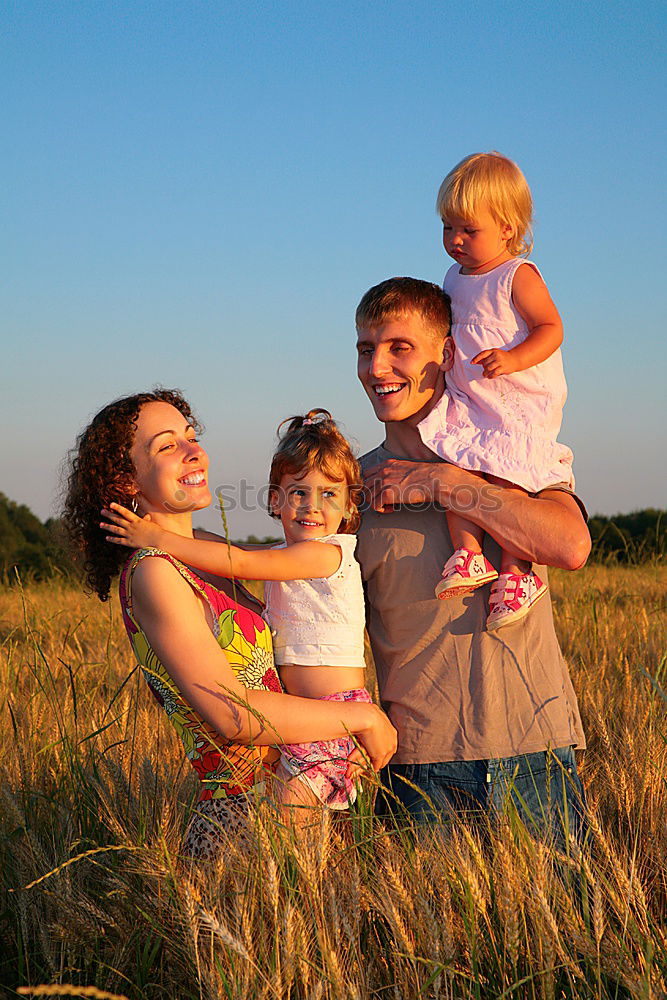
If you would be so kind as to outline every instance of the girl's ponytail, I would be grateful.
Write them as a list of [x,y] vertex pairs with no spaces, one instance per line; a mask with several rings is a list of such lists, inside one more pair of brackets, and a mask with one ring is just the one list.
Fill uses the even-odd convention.
[[[336,425],[329,411],[322,408],[316,408],[309,411],[306,415],[287,418],[278,426],[276,434],[281,442],[286,439],[289,435],[294,434],[307,427],[312,426],[324,429],[323,425],[328,424],[330,428],[337,430]],[[289,424],[287,430],[281,433],[282,429],[287,424]]]

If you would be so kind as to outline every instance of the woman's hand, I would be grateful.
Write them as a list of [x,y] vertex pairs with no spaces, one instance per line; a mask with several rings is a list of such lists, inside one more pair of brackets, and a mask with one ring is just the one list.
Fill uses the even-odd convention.
[[107,541],[134,549],[147,548],[160,548],[164,530],[152,520],[150,514],[140,517],[118,503],[111,503],[109,509],[103,508],[101,512],[103,516],[113,523],[101,522],[99,528],[111,533],[106,536]]
[[369,723],[367,727],[357,732],[357,738],[360,745],[367,755],[374,770],[379,772],[391,759],[397,750],[397,732],[387,716],[377,705],[372,704],[368,706],[370,713]]

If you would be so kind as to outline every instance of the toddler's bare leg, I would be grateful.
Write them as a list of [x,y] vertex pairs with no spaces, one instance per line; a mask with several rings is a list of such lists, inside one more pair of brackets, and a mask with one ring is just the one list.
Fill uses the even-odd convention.
[[[548,592],[548,587],[532,569],[532,564],[510,548],[503,547],[501,553],[501,575],[498,583],[491,593],[489,614],[487,618],[487,632],[493,632],[502,627],[519,622],[528,614],[533,605]],[[495,477],[489,477],[489,481],[519,495],[525,495],[526,491],[515,485]]]
[[[465,595],[497,578],[497,572],[482,553],[483,529],[465,516],[465,507],[458,510],[454,507],[446,512],[447,520],[454,551],[451,557],[446,562],[442,572],[442,579],[436,583],[435,594],[440,599],[447,599]],[[474,473],[480,479],[486,478],[480,473]]]
[[[446,517],[454,550],[465,548],[478,553],[482,551],[482,543],[484,535],[483,529],[466,518],[464,511],[453,508],[446,511]],[[486,478],[480,473],[470,473],[481,479]]]
[[[529,572],[532,564],[522,558],[510,549],[501,546],[501,557],[500,574],[510,573],[522,576]],[[519,495],[525,496],[527,492],[520,487],[499,478],[491,476],[486,476],[488,482],[493,484],[498,485]]]
[[482,543],[484,532],[482,528],[452,510],[447,510],[446,517],[448,526],[454,550],[464,548],[474,552],[481,553],[482,549]]

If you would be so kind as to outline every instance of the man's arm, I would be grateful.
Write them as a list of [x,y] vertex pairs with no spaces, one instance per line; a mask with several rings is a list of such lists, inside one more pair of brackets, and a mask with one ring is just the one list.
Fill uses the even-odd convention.
[[591,547],[590,537],[581,509],[572,495],[560,490],[545,490],[536,498],[514,489],[493,485],[466,471],[446,463],[421,463],[391,459],[381,465],[370,468],[364,474],[367,496],[372,507],[380,511],[395,504],[436,502],[463,515],[480,526],[500,544],[528,561],[571,570],[581,568],[587,560]]

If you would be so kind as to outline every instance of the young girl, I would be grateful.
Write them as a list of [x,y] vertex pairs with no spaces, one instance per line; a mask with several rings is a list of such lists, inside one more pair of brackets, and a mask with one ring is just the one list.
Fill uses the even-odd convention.
[[[102,513],[110,522],[100,526],[111,533],[107,540],[135,548],[159,548],[185,563],[220,576],[265,580],[266,618],[273,633],[275,658],[285,690],[294,695],[337,701],[372,701],[364,685],[364,600],[359,567],[354,557],[359,516],[357,505],[361,496],[361,473],[349,445],[326,410],[317,409],[284,422],[288,427],[280,439],[270,470],[269,514],[281,520],[285,536],[285,546],[247,551],[220,539],[214,541],[189,538],[172,533],[116,504]],[[282,757],[277,775],[280,799],[286,805],[312,805],[319,801],[332,809],[344,809],[357,798],[355,785],[347,775],[349,755],[355,747],[351,738],[281,747]]]
[[[443,180],[436,205],[443,222],[443,245],[456,263],[447,271],[443,288],[451,296],[455,354],[442,399],[418,427],[424,443],[446,461],[484,476],[489,481],[534,493],[556,486],[573,488],[572,452],[557,441],[567,389],[561,360],[562,322],[537,267],[524,259],[531,249],[532,198],[526,180],[517,165],[494,151],[465,157]],[[442,599],[467,593],[495,579],[486,627],[492,630],[521,619],[548,589],[528,563],[509,550],[501,551],[500,575],[482,554],[483,530],[452,510],[446,515],[455,552],[446,564],[435,592]]]

